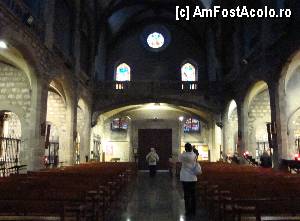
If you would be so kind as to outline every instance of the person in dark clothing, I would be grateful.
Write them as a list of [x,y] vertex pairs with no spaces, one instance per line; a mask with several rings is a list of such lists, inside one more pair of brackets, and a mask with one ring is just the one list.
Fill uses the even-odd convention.
[[260,162],[261,167],[268,168],[272,167],[272,160],[270,156],[267,152],[268,151],[264,151],[260,158],[261,164]]
[[239,153],[235,152],[231,159],[233,163],[239,164],[240,162],[238,155],[238,154]]
[[199,153],[195,146],[196,145],[191,146],[193,147],[193,151],[196,155],[198,160]]

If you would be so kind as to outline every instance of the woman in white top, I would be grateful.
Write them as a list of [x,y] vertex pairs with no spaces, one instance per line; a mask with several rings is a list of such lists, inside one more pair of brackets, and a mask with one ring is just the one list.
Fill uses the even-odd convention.
[[185,152],[184,152],[180,155],[179,156],[179,160],[182,164],[180,174],[180,181],[181,181],[183,185],[184,195],[185,205],[186,215],[195,215],[196,211],[196,190],[197,176],[194,174],[193,169],[195,168],[197,161],[196,162],[197,157],[195,153],[192,151],[193,149],[191,144],[186,142],[185,147]]

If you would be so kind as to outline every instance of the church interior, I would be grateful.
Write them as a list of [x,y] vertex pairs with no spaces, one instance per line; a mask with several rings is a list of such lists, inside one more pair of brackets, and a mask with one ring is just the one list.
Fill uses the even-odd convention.
[[[300,220],[300,98],[300,25],[300,1],[293,0],[72,0],[0,0],[0,220],[65,220],[122,221],[255,220]],[[182,164],[178,159],[186,149],[186,143],[192,144],[203,172],[196,183],[196,213],[190,218],[185,212],[185,198],[180,181]],[[261,17],[249,18],[230,18],[226,16],[178,18],[178,9],[213,10],[216,6],[227,9],[234,9],[241,6],[256,10],[268,7],[277,12],[289,10],[292,16],[280,18]],[[148,171],[150,164],[146,159],[150,148],[154,148],[159,157],[157,161],[155,178],[149,178]]]

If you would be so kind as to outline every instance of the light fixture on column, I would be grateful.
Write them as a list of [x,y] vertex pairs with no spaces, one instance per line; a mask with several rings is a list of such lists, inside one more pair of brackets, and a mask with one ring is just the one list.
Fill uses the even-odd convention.
[[2,40],[0,40],[0,48],[4,49],[8,49],[6,48],[8,47],[6,42]]
[[32,25],[34,21],[34,19],[32,15],[28,15],[26,18],[26,22],[28,25]]
[[184,119],[183,115],[182,117],[181,115],[178,119],[180,119],[178,120],[182,122]]

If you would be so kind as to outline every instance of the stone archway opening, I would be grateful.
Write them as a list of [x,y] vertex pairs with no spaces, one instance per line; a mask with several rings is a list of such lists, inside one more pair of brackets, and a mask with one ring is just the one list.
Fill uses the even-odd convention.
[[[27,152],[32,151],[35,147],[32,143],[31,134],[33,130],[30,128],[33,117],[34,109],[33,107],[35,102],[33,98],[36,94],[36,76],[32,66],[30,66],[26,57],[16,48],[12,45],[9,45],[6,49],[0,50],[0,109],[4,111],[0,112],[9,118],[6,119],[12,119],[12,121],[6,121],[8,126],[2,135],[6,139],[12,139],[7,143],[15,143],[11,146],[19,146],[12,149],[19,149],[13,152],[18,153],[13,157],[8,157],[11,159],[14,157],[15,165],[26,165],[29,170],[37,160],[31,158]],[[11,171],[7,174],[15,172],[13,170],[9,170]],[[22,134],[21,131],[21,123],[22,125]],[[12,163],[10,159],[10,164],[12,165]],[[20,148],[21,144],[23,148]],[[26,167],[21,168],[25,169]]]
[[62,85],[57,82],[52,81],[49,86],[48,95],[47,106],[47,110],[46,123],[47,121],[46,130],[46,135],[45,152],[44,163],[46,167],[58,167],[60,162],[64,162],[65,158],[64,156],[66,151],[67,141],[67,129],[66,125],[67,125],[66,119],[67,115],[67,106],[65,96]]
[[[145,104],[130,105],[111,110],[100,114],[97,118],[95,125],[92,129],[91,138],[91,153],[90,158],[98,159],[108,161],[114,160],[127,161],[132,161],[137,160],[138,154],[140,154],[139,149],[141,145],[139,142],[139,130],[148,129],[172,129],[172,138],[171,151],[167,157],[176,160],[178,155],[184,148],[184,143],[189,142],[198,148],[201,156],[198,158],[201,160],[210,160],[215,161],[219,159],[219,146],[217,145],[216,128],[214,120],[214,114],[207,111],[164,103],[143,103]],[[99,153],[100,157],[96,154]]]
[[266,123],[271,122],[271,113],[269,92],[268,85],[263,81],[259,81],[251,88],[246,98],[245,103],[247,111],[247,123],[246,128],[247,134],[246,147],[246,151],[247,151],[258,160],[264,151],[266,151],[272,154],[272,150],[269,147],[268,135]]
[[288,134],[288,138],[287,155],[289,159],[293,159],[295,154],[299,154],[300,144],[300,102],[297,96],[300,92],[300,67],[296,67],[293,73],[289,75],[287,79],[285,93],[286,91],[286,107]]

